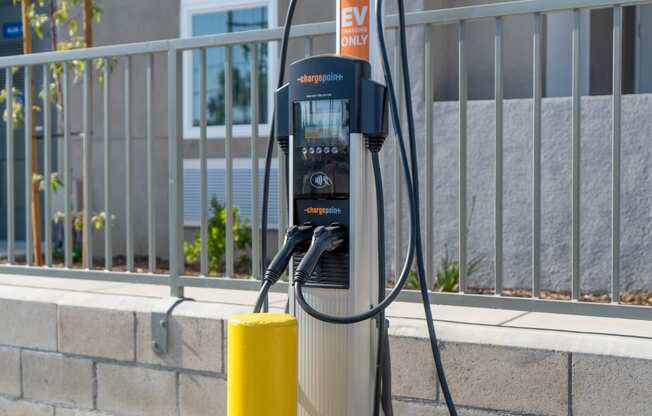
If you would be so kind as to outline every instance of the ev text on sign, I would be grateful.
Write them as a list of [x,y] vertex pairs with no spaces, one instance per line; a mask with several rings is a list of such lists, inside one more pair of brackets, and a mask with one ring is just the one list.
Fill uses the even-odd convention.
[[340,54],[359,58],[369,60],[370,42],[370,0],[340,0],[340,25],[339,30]]

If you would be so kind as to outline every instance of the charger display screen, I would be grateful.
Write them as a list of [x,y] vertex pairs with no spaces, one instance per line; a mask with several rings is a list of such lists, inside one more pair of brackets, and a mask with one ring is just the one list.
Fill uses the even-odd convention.
[[315,100],[313,101],[306,101],[299,103],[301,110],[301,114],[300,127],[303,133],[303,138],[308,141],[313,140],[340,140],[345,134],[344,127],[346,123],[345,119],[346,115],[346,108],[344,100]]

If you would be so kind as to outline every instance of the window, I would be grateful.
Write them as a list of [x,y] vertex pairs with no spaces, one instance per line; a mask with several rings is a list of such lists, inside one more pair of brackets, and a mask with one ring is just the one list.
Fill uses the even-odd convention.
[[[22,41],[10,41],[0,42],[0,57],[16,55],[19,55],[23,53],[23,48]],[[22,67],[14,74],[13,81],[13,86],[22,92],[24,88],[24,70]],[[6,72],[3,68],[0,72],[0,89],[6,89]],[[5,123],[1,119],[0,124]]]
[[[200,227],[200,163],[198,159],[185,159],[184,164],[184,225],[190,227]],[[251,159],[237,158],[233,160],[233,206],[238,208],[241,219],[247,219],[251,222],[252,210],[251,179]],[[225,159],[208,159],[208,200],[215,196],[221,204],[225,204],[225,182],[226,166]],[[268,218],[269,227],[274,230],[278,225],[278,204],[279,200],[278,179],[278,165],[277,160],[273,158],[270,179],[270,192]],[[264,160],[260,158],[259,163],[258,189],[260,205],[258,210],[260,214],[262,207],[262,196],[264,176]],[[209,203],[209,217],[212,215]]]
[[[276,26],[276,0],[182,0],[181,27],[181,37],[191,37],[255,30]],[[233,70],[232,74],[233,86],[233,107],[234,137],[247,137],[251,131],[250,79],[251,71],[251,45],[239,45],[232,48]],[[207,50],[207,100],[206,104],[207,112],[208,136],[212,138],[223,138],[225,134],[224,85],[225,48],[212,48]],[[184,134],[186,138],[199,138],[200,95],[199,88],[199,50],[184,53]],[[259,44],[258,51],[259,84],[260,88],[259,103],[261,127],[259,131],[262,136],[267,133],[267,122],[271,105],[273,86],[270,74],[274,64],[275,48],[273,44]]]

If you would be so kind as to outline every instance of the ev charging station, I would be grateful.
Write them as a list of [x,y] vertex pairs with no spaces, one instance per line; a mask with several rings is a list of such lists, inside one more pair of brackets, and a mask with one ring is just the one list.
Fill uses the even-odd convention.
[[[339,56],[311,57],[291,64],[289,72],[289,83],[278,93],[277,116],[291,119],[289,126],[293,126],[289,136],[290,204],[291,225],[339,226],[343,241],[332,251],[325,252],[304,284],[306,301],[319,311],[334,315],[350,315],[368,309],[377,302],[378,285],[377,250],[378,241],[374,187],[370,153],[366,147],[364,126],[383,133],[382,118],[375,117],[383,108],[383,102],[374,99],[382,96],[383,87],[370,81],[372,69],[367,61]],[[290,294],[290,313],[296,316],[298,322],[300,363],[311,363],[299,367],[299,407],[301,415],[362,415],[371,414],[376,356],[375,321],[371,319],[351,325],[336,325],[313,318],[299,306],[291,289]],[[305,253],[299,252],[294,256],[291,272],[295,275]],[[286,102],[290,103],[288,112],[282,111],[281,107]],[[278,121],[279,135],[283,131]]]
[[[393,415],[391,403],[391,369],[387,326],[384,311],[398,296],[416,259],[422,288],[426,287],[419,230],[418,173],[410,93],[406,94],[409,124],[409,148],[404,141],[382,27],[382,0],[337,0],[337,54],[308,57],[290,64],[286,84],[280,83],[275,95],[275,107],[267,158],[269,163],[275,139],[288,160],[289,228],[283,245],[266,269],[254,315],[229,325],[229,416],[284,416],[291,407],[290,416],[340,416]],[[379,153],[388,134],[389,114],[397,137],[410,209],[410,236],[405,261],[392,291],[385,297],[384,206]],[[296,329],[288,330],[288,319],[257,314],[262,310],[270,287],[278,281],[287,266],[290,276],[288,311]],[[269,391],[264,384],[257,384],[257,365],[250,365],[240,350],[260,350],[268,359],[257,363],[276,375],[275,384],[287,384],[285,401],[269,395],[264,398],[252,392],[260,388],[265,396]],[[451,416],[457,414],[444,377],[426,289],[422,293],[437,372]],[[264,349],[274,348],[274,335],[274,324],[282,337],[296,337],[296,367],[286,353],[271,365]],[[398,0],[404,72],[402,82],[409,86],[403,0]],[[281,82],[283,78],[287,46],[296,0],[292,0],[289,7],[281,52]],[[251,400],[269,400],[269,406],[250,406]],[[293,345],[284,338],[277,344]],[[231,344],[231,339],[241,340],[243,344]],[[263,201],[263,220],[267,216]]]
[[[287,90],[291,111],[289,126],[293,127],[289,136],[290,198],[290,224],[300,225],[306,222],[326,226],[336,222],[343,226],[346,240],[343,246],[324,256],[305,286],[306,300],[315,308],[331,315],[350,315],[364,310],[377,303],[378,283],[378,240],[374,186],[370,152],[366,148],[363,124],[372,124],[374,119],[379,122],[375,133],[385,133],[383,118],[373,117],[386,112],[384,102],[369,103],[374,97],[371,60],[378,55],[372,50],[372,0],[339,0],[337,6],[337,56],[311,57],[290,65]],[[371,319],[351,325],[336,325],[315,319],[301,309],[294,298],[294,291],[290,290],[290,313],[297,317],[299,338],[299,415],[371,415],[373,407],[377,346],[376,321]],[[278,115],[287,115],[279,109],[285,102],[277,103]],[[294,272],[302,255],[294,258]],[[285,98],[283,89],[278,96]]]

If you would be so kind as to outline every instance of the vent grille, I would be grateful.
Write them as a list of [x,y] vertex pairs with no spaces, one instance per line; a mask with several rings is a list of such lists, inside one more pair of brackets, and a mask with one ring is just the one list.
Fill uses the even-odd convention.
[[[308,281],[304,286],[308,287],[335,288],[344,289],[349,289],[349,255],[341,253],[326,253],[320,260],[315,270]],[[293,256],[293,262],[295,271],[303,257],[303,254]]]

